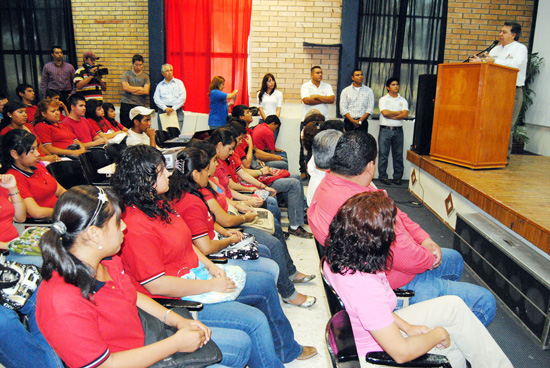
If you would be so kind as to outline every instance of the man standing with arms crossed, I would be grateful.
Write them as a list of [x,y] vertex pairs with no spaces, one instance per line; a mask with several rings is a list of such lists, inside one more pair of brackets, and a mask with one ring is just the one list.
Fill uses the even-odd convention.
[[[408,117],[408,104],[407,100],[399,95],[399,81],[395,78],[389,78],[386,83],[388,94],[380,98],[379,103],[380,115],[379,119],[380,123],[380,129],[378,138],[379,150],[379,159],[378,166],[379,178],[382,183],[390,186],[392,182],[397,185],[401,185],[404,168],[403,161],[403,147],[404,141],[402,120]],[[388,180],[388,174],[386,173],[390,148],[393,162],[393,181]]]
[[[303,110],[302,121],[300,127],[300,135],[305,125],[304,120],[307,113],[312,109],[317,109],[324,115],[327,120],[329,119],[329,109],[328,105],[335,103],[335,96],[331,85],[324,82],[322,82],[323,73],[320,66],[313,66],[311,69],[311,80],[303,84],[301,88],[301,94]],[[300,138],[300,161],[299,161],[302,180],[307,180],[307,164],[305,161],[305,155],[302,142]]]
[[150,88],[150,82],[149,75],[143,71],[144,60],[143,55],[135,54],[132,59],[132,69],[124,72],[121,78],[121,82],[124,93],[121,102],[120,114],[121,124],[129,129],[133,129],[133,119],[130,119],[130,110],[138,106],[146,106]]
[[357,129],[368,131],[368,117],[373,113],[374,103],[374,95],[372,89],[364,85],[363,84],[363,72],[359,69],[354,69],[351,76],[352,84],[342,90],[340,101],[340,114],[345,117],[344,123],[344,127],[346,131]]

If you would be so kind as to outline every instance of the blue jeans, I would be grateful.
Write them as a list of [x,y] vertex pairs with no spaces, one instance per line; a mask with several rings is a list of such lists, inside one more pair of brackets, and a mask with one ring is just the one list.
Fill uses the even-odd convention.
[[283,159],[284,160],[276,161],[267,161],[265,162],[266,166],[273,167],[271,168],[283,169],[288,170],[288,159],[286,151],[278,152],[276,150],[275,154],[282,157]]
[[[203,310],[198,313],[199,320],[209,326],[234,329],[238,329],[247,333],[252,343],[252,351],[248,364],[251,368],[258,367],[279,367],[283,368],[283,364],[292,361],[302,354],[302,348],[294,339],[294,333],[290,324],[282,310],[276,290],[269,276],[264,273],[248,272],[246,285],[236,301],[213,304],[205,304]],[[223,360],[221,364],[226,364]]]
[[393,163],[393,179],[401,179],[404,171],[403,158],[403,147],[404,141],[402,128],[392,130],[380,126],[380,129],[378,139],[379,150],[378,167],[379,179],[388,179],[387,169],[390,147]]
[[260,258],[256,260],[228,259],[228,264],[229,264],[241,267],[246,273],[251,272],[261,272],[265,273],[270,276],[273,280],[275,285],[279,276],[279,267],[276,262],[271,259],[271,253],[269,249],[265,246],[261,244],[258,244]]
[[299,226],[304,225],[305,206],[304,199],[304,194],[300,180],[288,177],[290,178],[281,178],[274,181],[270,186],[283,196],[287,204],[289,222],[290,226]]
[[[279,223],[275,221],[276,227],[275,234],[271,235],[259,229],[251,227],[243,226],[243,231],[255,236],[258,242],[268,248],[271,254],[270,258],[278,264],[279,268],[279,275],[277,281],[277,289],[284,300],[293,300],[298,294],[292,281],[297,271],[292,259],[289,254],[287,245],[283,235],[281,227],[276,225]],[[280,238],[282,235],[282,242]],[[273,235],[278,235],[277,237]]]
[[246,332],[237,329],[213,327],[211,329],[212,332],[211,337],[222,353],[223,357],[222,361],[218,364],[209,367],[223,368],[221,367],[231,367],[240,368],[246,366],[246,365],[250,359],[252,342],[249,336]]
[[275,197],[270,196],[264,201],[265,208],[271,212],[276,220],[280,222],[281,220],[281,212],[279,208],[277,200]]
[[11,261],[15,261],[24,264],[31,264],[36,265],[36,266],[41,268],[43,263],[43,259],[42,256],[32,256],[19,254],[14,252],[10,251],[9,255],[6,258],[6,260]]
[[442,254],[442,260],[441,264],[438,268],[416,275],[414,279],[403,287],[405,289],[410,289],[415,291],[415,296],[411,298],[409,303],[412,304],[446,295],[455,295],[461,298],[483,324],[484,326],[488,326],[495,318],[496,308],[496,303],[494,295],[488,290],[480,286],[459,281],[462,275],[464,264],[462,256],[456,250],[445,248],[441,248]]
[[38,366],[48,368],[63,368],[63,364],[57,355],[47,342],[38,328],[35,315],[36,303],[36,292],[27,302],[20,312],[28,317],[30,333],[20,321],[17,313],[0,305],[0,363],[7,368],[32,368]]

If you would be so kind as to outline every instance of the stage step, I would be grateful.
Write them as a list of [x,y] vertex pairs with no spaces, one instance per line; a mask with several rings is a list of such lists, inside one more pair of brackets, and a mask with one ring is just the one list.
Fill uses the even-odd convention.
[[492,290],[510,309],[534,335],[540,342],[543,349],[550,349],[550,256],[494,220],[480,213],[458,214],[455,231],[454,248],[461,253],[465,261],[489,286]]

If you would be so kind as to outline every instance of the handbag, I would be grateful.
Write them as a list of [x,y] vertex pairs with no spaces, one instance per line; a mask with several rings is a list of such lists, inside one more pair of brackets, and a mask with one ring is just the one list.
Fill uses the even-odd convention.
[[[261,208],[254,208],[258,215],[253,221],[244,223],[243,222],[242,226],[254,227],[264,231],[271,235],[273,235],[275,231],[275,222],[273,214],[269,211],[265,209]],[[239,216],[240,214],[236,208],[230,204],[228,204],[228,213],[232,215]]]
[[[210,255],[217,257],[223,257],[231,259],[254,260],[258,259],[259,257],[258,243],[257,242],[255,236],[247,233],[243,233],[243,239],[236,243],[230,245],[216,253]],[[220,235],[219,238],[222,239],[226,237]]]
[[270,175],[261,175],[256,179],[258,180],[264,184],[268,186],[272,184],[277,179],[289,177],[290,175],[289,171],[284,169],[272,169],[274,174]]
[[0,304],[8,309],[17,311],[23,307],[36,290],[41,281],[40,269],[34,265],[21,264],[14,261],[5,261],[4,263],[0,262]]
[[[222,353],[213,340],[209,340],[203,347],[196,350],[195,352],[187,353],[178,352],[167,357],[151,366],[151,368],[201,368],[218,363],[223,359]],[[168,325],[153,316],[138,308],[138,313],[141,321],[145,336],[144,345],[149,345],[167,338],[175,334],[178,330],[174,327]],[[184,308],[175,308],[171,310],[187,319],[192,319],[191,314]]]
[[[229,277],[235,284],[237,288],[233,291],[228,293],[213,291],[195,295],[191,295],[180,298],[184,300],[199,302],[206,304],[211,304],[230,301],[234,301],[239,296],[245,285],[246,281],[246,273],[240,267],[233,265],[226,265],[218,264],[217,266],[225,271],[227,277]],[[187,280],[188,279],[209,280],[214,278],[206,268],[203,263],[199,262],[199,266],[188,271],[190,272],[180,277]]]
[[48,231],[51,228],[41,226],[43,227],[30,227],[24,230],[22,234],[8,243],[8,249],[12,252],[23,255],[36,256],[41,256],[41,250],[39,246],[40,239],[44,233]]

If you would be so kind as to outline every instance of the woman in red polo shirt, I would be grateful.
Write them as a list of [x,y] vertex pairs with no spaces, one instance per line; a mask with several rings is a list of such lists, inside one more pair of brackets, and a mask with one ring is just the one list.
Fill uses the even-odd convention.
[[102,101],[91,99],[86,102],[86,117],[91,125],[95,131],[99,132],[103,132],[106,138],[110,139],[114,138],[117,134],[125,134],[117,125],[113,126],[105,117],[105,111]]
[[79,155],[85,152],[85,148],[70,129],[64,126],[60,120],[59,103],[53,100],[46,99],[41,101],[38,105],[38,109],[33,122],[37,135],[42,143],[50,153],[58,155]]
[[17,181],[21,196],[26,207],[28,216],[34,218],[48,218],[52,216],[54,206],[59,196],[65,192],[65,190],[46,169],[44,165],[39,162],[39,155],[36,137],[32,134],[22,129],[13,129],[3,136],[2,143],[2,172],[14,175]]
[[[194,352],[210,340],[210,329],[201,323],[181,316],[178,309],[168,310],[148,297],[136,291],[123,269],[121,259],[115,255],[120,251],[126,225],[121,219],[121,211],[115,196],[107,190],[90,186],[72,187],[59,201],[55,209],[52,228],[42,237],[40,245],[43,251],[44,261],[42,272],[44,280],[38,289],[37,302],[37,315],[38,325],[46,339],[66,364],[72,367],[124,366],[147,367],[178,352]],[[145,346],[143,341],[150,341],[149,329],[142,326],[140,314],[144,312],[152,316],[177,330],[172,336]]]

